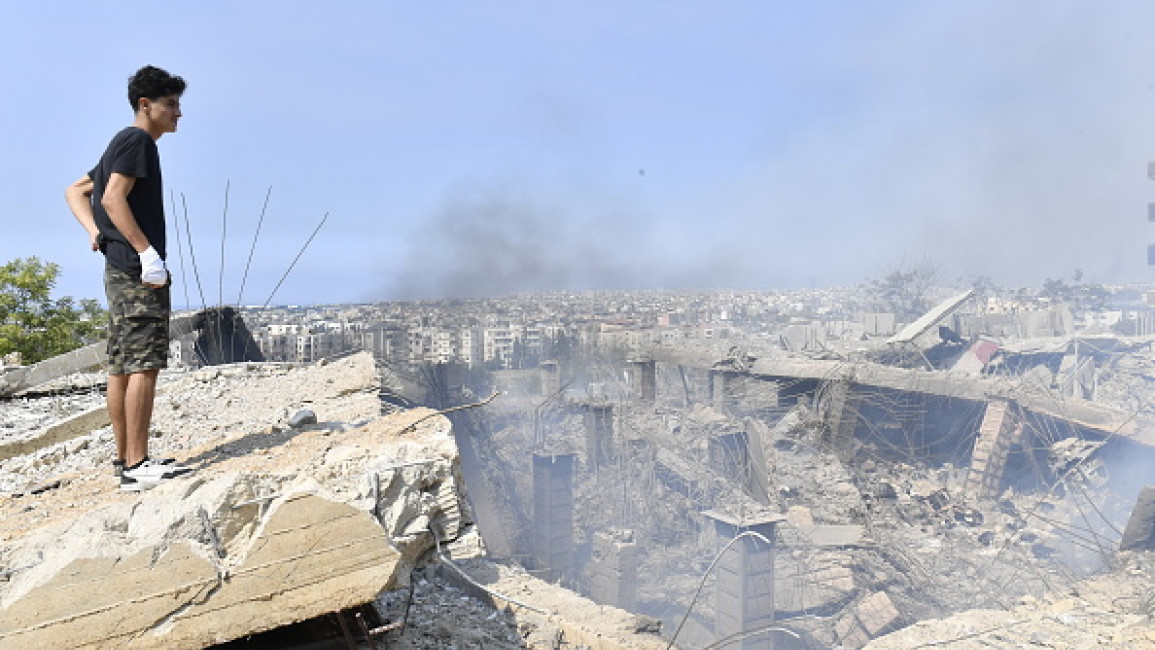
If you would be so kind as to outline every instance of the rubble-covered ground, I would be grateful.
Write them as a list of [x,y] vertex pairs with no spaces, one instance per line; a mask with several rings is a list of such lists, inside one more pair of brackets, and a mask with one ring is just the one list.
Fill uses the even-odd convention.
[[[303,429],[312,433],[307,437],[340,446],[341,433],[359,428],[382,411],[374,377],[364,376],[365,363],[340,359],[318,364],[245,364],[163,373],[152,428],[152,454],[175,457],[184,462],[234,468],[261,467],[268,456],[291,453]],[[465,589],[466,581],[436,569],[439,559],[430,553],[412,574],[413,584],[381,595],[378,604],[386,621],[405,623],[382,637],[393,648],[554,648],[560,640],[621,634],[620,648],[657,648],[662,642],[652,635],[635,636],[633,615],[599,606],[559,587],[541,581],[516,567],[456,560],[473,578],[488,583],[488,588],[543,610],[541,614],[515,606],[496,605],[477,588]],[[0,542],[15,542],[45,522],[65,522],[83,517],[94,505],[136,500],[137,494],[121,492],[111,470],[113,447],[110,427],[104,427],[0,462]],[[80,392],[9,399],[0,403],[0,417],[10,438],[31,440],[60,420],[102,407],[101,375],[69,377],[58,383],[88,386]],[[35,567],[0,549],[0,580],[10,584],[14,577]],[[460,539],[445,552],[467,557],[481,548],[474,535],[471,547]],[[304,408],[316,413],[319,421],[291,427],[291,421]],[[302,472],[308,474],[310,459],[302,457]]]
[[[661,619],[666,637],[685,619],[677,647],[704,648],[716,641],[712,631],[714,577],[705,574],[721,545],[700,513],[718,508],[739,514],[767,509],[787,519],[777,529],[776,594],[779,624],[792,632],[778,636],[776,648],[855,648],[921,621],[982,621],[990,610],[1034,618],[1025,635],[984,636],[985,647],[1142,647],[1151,642],[1155,576],[1149,554],[1118,554],[1118,541],[1134,502],[1135,480],[1151,482],[1151,470],[1134,464],[1150,454],[1133,454],[1133,444],[1081,436],[1052,422],[1029,421],[1036,446],[1019,452],[1008,468],[1007,489],[995,500],[979,501],[966,488],[970,448],[978,424],[944,423],[959,451],[954,459],[895,449],[884,433],[873,436],[870,427],[926,427],[925,406],[914,401],[882,405],[893,421],[870,424],[857,438],[836,445],[814,398],[801,399],[798,406],[734,409],[714,405],[699,381],[685,379],[684,368],[659,370],[659,400],[652,406],[627,393],[606,400],[600,382],[567,392],[568,402],[542,409],[543,394],[513,392],[486,412],[477,442],[488,473],[505,488],[515,551],[533,565],[530,454],[535,451],[579,454],[575,477],[576,568],[568,585],[589,595],[589,541],[596,532],[628,528],[640,545],[636,612]],[[756,499],[749,475],[730,475],[711,460],[710,439],[735,433],[763,430],[768,495]],[[1100,388],[1104,402],[1121,406],[1123,396],[1149,404],[1148,355],[1105,364]],[[587,403],[609,403],[614,409],[614,453],[592,468],[586,457]],[[1065,635],[1063,627],[1089,621],[1087,636]],[[929,638],[876,647],[937,647]],[[878,624],[865,635],[851,630],[855,622]],[[604,370],[601,379],[622,376],[622,367]],[[1099,597],[1074,595],[1098,586]],[[1109,585],[1120,585],[1118,598],[1108,597]],[[1083,613],[1057,616],[1064,606]]]
[[[476,564],[472,570],[528,592],[529,603],[569,614],[564,594],[542,588],[512,561],[533,565],[530,454],[536,449],[579,454],[575,500],[576,567],[562,585],[588,595],[590,540],[597,531],[628,529],[640,546],[635,614],[659,620],[665,640],[685,621],[677,639],[678,648],[704,648],[713,643],[714,579],[706,572],[721,545],[700,513],[713,509],[741,512],[771,511],[786,519],[777,527],[776,595],[779,625],[792,633],[776,637],[777,649],[859,647],[868,640],[846,632],[849,624],[873,616],[879,624],[869,648],[969,647],[1154,648],[1155,574],[1151,552],[1118,553],[1118,539],[1134,499],[1122,498],[1118,482],[1123,474],[1149,483],[1155,475],[1127,465],[1129,448],[1046,430],[1046,448],[1024,459],[1051,467],[1012,466],[1009,488],[995,500],[979,502],[966,493],[966,463],[895,452],[881,436],[864,435],[843,444],[832,443],[815,398],[797,405],[735,412],[711,403],[699,378],[664,369],[657,404],[641,404],[627,394],[609,400],[615,405],[615,451],[595,469],[587,460],[581,394],[621,376],[621,368],[609,368],[544,411],[541,391],[509,392],[474,416],[469,430],[487,478],[501,499],[499,517],[512,546],[506,564]],[[376,395],[342,388],[338,360],[332,373],[308,372],[289,364],[248,364],[163,374],[154,420],[154,454],[186,458],[194,450],[212,446],[225,455],[262,454],[262,449],[228,445],[236,434],[282,432],[298,409],[310,408],[323,416],[317,427],[337,432],[358,425]],[[411,587],[383,595],[378,604],[390,622],[403,618],[405,625],[382,638],[396,648],[579,648],[549,616],[534,622],[480,596],[441,567],[415,570]],[[107,427],[0,463],[0,540],[19,536],[26,522],[41,509],[33,492],[62,483],[77,492],[113,491],[111,430]],[[102,405],[98,388],[0,403],[0,443],[33,434],[56,421]],[[1152,410],[1150,383],[1155,362],[1149,349],[1134,346],[1099,369],[1098,400],[1141,416]],[[729,474],[711,459],[711,438],[758,429],[765,458],[764,495],[754,495],[754,476]],[[1050,484],[1021,480],[1030,472],[1063,478]],[[99,386],[98,376],[73,377],[63,383]],[[920,421],[915,407],[887,405],[911,410],[895,417]],[[79,498],[59,505],[78,512],[85,502]],[[300,377],[286,393],[284,375]],[[960,435],[960,449],[974,441]]]

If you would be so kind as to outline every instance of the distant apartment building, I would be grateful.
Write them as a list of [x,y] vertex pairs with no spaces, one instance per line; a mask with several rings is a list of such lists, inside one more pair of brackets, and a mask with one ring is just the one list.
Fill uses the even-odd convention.
[[472,327],[466,327],[459,330],[459,338],[460,342],[459,355],[459,361],[472,367],[482,364],[484,361],[484,346],[482,333],[480,328]]
[[509,368],[513,357],[515,344],[519,342],[520,332],[508,323],[498,326],[482,327],[482,339],[483,361],[487,363],[494,363],[503,368]]
[[271,324],[260,328],[255,335],[263,357],[270,361],[297,361],[297,336],[301,326],[293,324]]
[[406,331],[404,327],[390,323],[374,323],[361,331],[355,338],[354,346],[370,352],[377,359],[388,361],[401,361],[405,359],[406,341]]
[[352,327],[344,323],[316,323],[312,325],[292,324],[272,324],[261,327],[254,335],[263,356],[267,361],[296,362],[308,363],[339,354],[358,347],[363,340],[364,333],[357,327]]

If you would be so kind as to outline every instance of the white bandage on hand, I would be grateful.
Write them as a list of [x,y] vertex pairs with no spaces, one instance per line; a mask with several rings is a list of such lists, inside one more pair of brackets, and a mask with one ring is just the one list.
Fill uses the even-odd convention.
[[167,283],[168,279],[168,273],[164,262],[153,247],[149,246],[146,250],[139,253],[142,269],[141,283],[157,285],[163,285]]

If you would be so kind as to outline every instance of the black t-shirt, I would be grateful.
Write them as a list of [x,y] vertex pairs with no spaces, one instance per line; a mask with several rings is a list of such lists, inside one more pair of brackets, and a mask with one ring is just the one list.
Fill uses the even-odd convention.
[[129,273],[140,275],[141,267],[139,256],[123,235],[116,229],[101,202],[111,174],[118,173],[135,178],[134,185],[127,198],[128,204],[140,229],[162,259],[166,258],[166,243],[162,180],[158,150],[154,139],[144,130],[131,125],[117,133],[111,141],[97,165],[88,174],[93,181],[92,203],[96,226],[102,236],[101,250],[110,264]]

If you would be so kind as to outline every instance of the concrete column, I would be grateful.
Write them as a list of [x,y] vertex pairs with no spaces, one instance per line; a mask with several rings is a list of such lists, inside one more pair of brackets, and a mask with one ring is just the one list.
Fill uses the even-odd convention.
[[710,374],[711,380],[711,395],[713,404],[716,408],[725,409],[737,409],[742,405],[745,397],[748,374],[722,370],[712,370]]
[[638,401],[647,404],[653,404],[656,400],[656,362],[651,361],[634,361],[628,362],[634,384],[634,393]]
[[826,407],[823,416],[828,439],[836,449],[843,449],[847,443],[853,439],[858,420],[857,398],[849,383],[844,381],[826,383]]
[[1141,491],[1135,507],[1130,517],[1121,541],[1120,550],[1155,550],[1155,487],[1146,486]]
[[708,443],[708,454],[709,468],[720,476],[731,477],[738,480],[743,490],[749,492],[750,464],[750,457],[747,433],[741,432],[710,436]]
[[[773,625],[774,619],[774,562],[775,550],[772,544],[776,525],[782,518],[778,516],[765,516],[740,520],[727,513],[711,511],[703,514],[713,523],[720,544],[726,544],[743,532],[755,532],[770,540],[771,544],[752,536],[739,540],[723,553],[716,566],[717,578],[715,610],[715,635],[719,639]],[[774,650],[772,634],[768,632],[723,646],[729,650]]]
[[981,499],[991,499],[997,497],[1001,490],[1007,457],[1021,426],[1018,416],[1011,407],[1010,403],[1004,400],[993,400],[988,403],[975,443],[966,484],[966,493]]
[[591,584],[591,597],[598,603],[617,607],[629,611],[636,611],[637,599],[636,594],[639,557],[637,544],[634,540],[633,532],[629,530],[614,529],[612,530],[595,532],[592,539]]
[[566,579],[572,571],[574,545],[573,534],[574,517],[573,512],[573,476],[574,454],[555,454],[533,453],[534,528],[534,554],[538,567],[549,570],[548,580]]
[[604,404],[589,404],[585,412],[587,461],[591,470],[609,461],[613,454],[613,406]]

